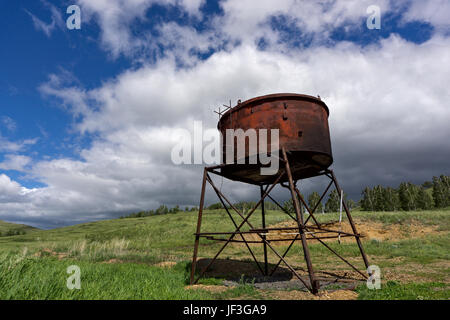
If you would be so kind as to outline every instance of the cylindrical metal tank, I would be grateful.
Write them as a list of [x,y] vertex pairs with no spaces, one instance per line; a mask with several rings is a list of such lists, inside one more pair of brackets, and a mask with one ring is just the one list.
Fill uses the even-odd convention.
[[[249,129],[256,129],[257,133],[261,129],[268,129],[268,144],[271,144],[270,135],[270,130],[279,128],[279,148],[284,147],[288,156],[294,180],[316,176],[320,171],[329,167],[333,161],[328,122],[329,110],[326,104],[318,98],[307,95],[288,93],[277,93],[253,98],[238,104],[223,114],[218,122],[218,128],[223,138],[222,160],[224,164],[227,157],[227,150],[230,146],[226,138],[226,129],[241,129],[245,132]],[[233,180],[256,184],[269,183],[275,179],[275,175],[261,175],[260,170],[262,163],[250,164],[246,160],[244,164],[229,164],[221,168],[221,174]],[[248,161],[256,152],[248,147],[249,138],[246,142],[245,157]],[[237,139],[234,139],[234,151],[237,151]],[[283,163],[279,162],[279,169],[283,168]],[[237,154],[234,154],[234,159],[237,160]],[[278,156],[282,158],[281,151]]]

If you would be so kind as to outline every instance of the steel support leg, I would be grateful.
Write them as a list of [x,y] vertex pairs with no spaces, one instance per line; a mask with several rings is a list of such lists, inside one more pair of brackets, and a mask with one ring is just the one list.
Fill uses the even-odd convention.
[[316,281],[312,264],[306,238],[304,231],[303,217],[300,211],[300,207],[297,195],[295,191],[295,188],[289,163],[286,152],[284,148],[282,148],[283,158],[285,162],[286,173],[287,173],[289,184],[289,188],[291,192],[291,195],[296,213],[298,226],[303,248],[304,256],[307,265],[311,286],[311,291],[314,295],[318,293],[319,286],[319,282]]
[[199,235],[201,228],[202,216],[204,203],[205,189],[206,186],[207,172],[205,167],[203,174],[203,177],[201,190],[201,194],[199,208],[197,226],[196,231],[196,235],[194,247],[193,259],[191,267],[190,285],[192,283],[193,285],[196,266],[198,249],[199,243],[199,239],[200,239]]
[[[265,241],[266,239],[266,235],[263,235],[263,242],[264,262],[264,273],[266,277],[268,274],[268,264],[267,249],[267,245]],[[261,204],[262,220],[262,228],[264,229],[266,228],[265,217],[265,210],[264,199]],[[261,197],[263,200],[264,190],[262,184],[260,187],[260,191]]]
[[[353,220],[349,210],[344,200],[343,202],[343,206],[350,224],[358,246],[366,267],[366,269],[370,266],[368,259],[364,251],[360,238]],[[333,181],[335,185],[337,193],[341,195],[341,189],[338,183],[333,171],[332,170],[328,170],[328,171],[331,175]]]

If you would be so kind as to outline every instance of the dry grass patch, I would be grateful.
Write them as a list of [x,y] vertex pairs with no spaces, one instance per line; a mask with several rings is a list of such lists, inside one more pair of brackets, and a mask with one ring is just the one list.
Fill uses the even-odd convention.
[[190,290],[205,290],[212,293],[222,293],[230,289],[229,287],[221,285],[212,285],[194,284],[196,285],[191,285],[185,286],[185,289]]
[[155,265],[155,266],[165,268],[170,268],[177,264],[177,262],[171,261],[162,261],[164,262],[160,262],[156,264]]
[[314,295],[308,292],[301,291],[295,290],[289,291],[273,291],[264,293],[264,295],[270,298],[278,300],[356,300],[359,294],[354,291],[350,290],[320,291],[318,295]]
[[[417,221],[414,221],[409,224],[383,224],[381,222],[355,219],[356,227],[359,233],[363,236],[365,240],[378,240],[382,241],[397,240],[412,238],[420,238],[433,233],[435,234],[442,233],[442,231],[438,231],[438,226],[424,225]],[[291,242],[287,239],[293,239],[297,233],[295,229],[286,229],[284,230],[276,230],[268,232],[267,237],[268,240],[279,239],[285,239],[288,241],[279,241],[271,243],[274,245],[287,245]],[[328,229],[352,233],[351,225],[346,220],[341,223],[336,222],[331,224],[327,224],[324,228]],[[270,226],[272,228],[296,228],[298,224],[294,221],[286,221]],[[244,236],[246,240],[251,241],[260,240],[260,237],[256,234],[246,234]],[[354,237],[342,237],[341,242],[350,242],[354,241]],[[336,235],[336,233],[320,233],[320,236],[329,236]],[[326,239],[323,241],[336,241],[336,239]]]

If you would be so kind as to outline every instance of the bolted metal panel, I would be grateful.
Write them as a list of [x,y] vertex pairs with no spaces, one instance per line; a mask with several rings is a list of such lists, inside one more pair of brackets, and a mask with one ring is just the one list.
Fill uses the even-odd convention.
[[[306,178],[314,176],[331,165],[333,161],[328,122],[329,110],[326,104],[318,98],[307,95],[288,93],[279,93],[256,97],[238,104],[223,114],[218,123],[218,128],[225,139],[227,129],[241,129],[245,131],[249,129],[268,129],[268,150],[271,150],[270,129],[279,129],[279,148],[284,148],[288,154],[289,161],[291,165],[292,175],[294,180]],[[235,164],[224,166],[221,170],[222,174],[231,179],[255,184],[270,183],[275,179],[276,175],[270,176],[260,175],[261,163],[249,164],[249,159],[259,153],[249,148],[247,138],[245,153],[245,164]],[[222,158],[225,163],[227,149],[226,138],[222,150]],[[237,163],[237,139],[234,139],[234,159]]]

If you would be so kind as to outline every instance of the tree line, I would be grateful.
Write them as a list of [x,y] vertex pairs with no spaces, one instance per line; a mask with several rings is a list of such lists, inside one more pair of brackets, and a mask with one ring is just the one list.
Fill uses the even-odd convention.
[[444,208],[450,206],[450,176],[442,175],[438,177],[433,177],[432,181],[425,182],[421,185],[416,185],[410,182],[402,182],[398,188],[385,187],[378,185],[372,188],[366,187],[362,192],[362,198],[360,201],[361,210],[368,211],[396,211],[401,210],[405,211],[418,210],[427,210],[435,208]]
[[[343,200],[350,210],[359,206],[364,211],[394,211],[427,210],[435,208],[444,208],[450,206],[450,176],[442,175],[441,176],[432,178],[432,181],[427,181],[420,185],[416,185],[410,182],[401,182],[398,188],[386,187],[380,185],[364,188],[362,192],[362,198],[357,202],[351,199],[347,199],[347,195],[344,192]],[[331,190],[324,205],[323,200],[319,202],[320,196],[318,192],[313,192],[306,198],[302,195],[311,210],[317,206],[315,213],[327,212],[337,212],[340,208],[340,196],[336,190]],[[121,218],[133,218],[167,214],[171,214],[179,212],[197,212],[199,207],[186,207],[183,209],[177,205],[170,209],[166,205],[162,205],[155,210],[141,211],[120,217]],[[245,213],[256,205],[256,201],[241,201],[233,204],[236,208]],[[292,200],[286,200],[282,205],[284,209],[290,213],[295,213]],[[265,210],[279,210],[278,205],[271,201],[265,200]],[[224,209],[220,202],[209,205],[204,209],[213,210]],[[304,206],[301,207],[305,210]]]
[[23,235],[27,233],[23,230],[19,230],[17,229],[15,230],[11,229],[3,232],[0,231],[0,237],[12,236],[17,235]]
[[127,218],[135,218],[152,216],[156,215],[173,214],[180,212],[194,212],[198,211],[198,207],[186,207],[183,209],[178,205],[172,208],[170,208],[165,205],[161,205],[161,206],[154,210],[145,210],[133,213],[130,214],[125,216],[121,216],[120,219]]
[[[336,190],[332,190],[329,194],[324,205],[323,200],[319,202],[320,196],[318,192],[313,192],[306,198],[302,195],[307,203],[310,210],[314,210],[314,213],[322,213],[335,212],[339,211],[340,207],[340,194]],[[292,200],[284,201],[284,209],[291,213],[295,213],[295,212]],[[347,194],[343,193],[343,200],[350,209],[354,208],[357,204],[351,199],[347,200]],[[306,211],[306,207],[301,204],[302,210]]]

